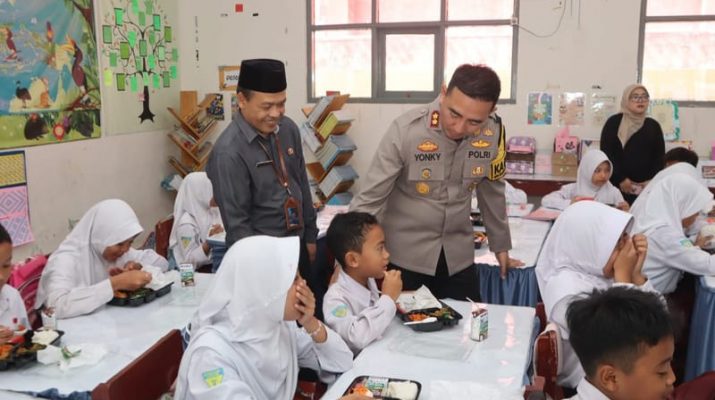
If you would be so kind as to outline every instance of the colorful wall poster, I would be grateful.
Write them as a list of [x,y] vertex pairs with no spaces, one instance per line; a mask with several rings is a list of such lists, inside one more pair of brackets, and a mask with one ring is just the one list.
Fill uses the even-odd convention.
[[559,126],[580,126],[584,125],[584,109],[585,97],[583,92],[565,92],[560,95],[559,118]]
[[34,237],[30,226],[26,171],[25,151],[12,151],[10,152],[0,153],[0,188],[0,223],[9,233],[13,243],[13,248],[18,246],[34,241]]
[[528,125],[552,125],[552,95],[545,92],[532,92],[528,94]]
[[116,134],[149,131],[162,131],[173,126],[173,121],[167,111],[167,107],[176,107],[179,102],[178,59],[177,26],[178,16],[176,0],[100,0],[102,17],[98,27],[100,31],[100,46],[104,91],[105,109],[110,111],[105,113],[105,129],[110,134]]
[[0,133],[0,148],[20,147],[100,137],[100,109],[101,103],[93,20],[94,12],[91,0],[24,0],[20,1],[0,1]]

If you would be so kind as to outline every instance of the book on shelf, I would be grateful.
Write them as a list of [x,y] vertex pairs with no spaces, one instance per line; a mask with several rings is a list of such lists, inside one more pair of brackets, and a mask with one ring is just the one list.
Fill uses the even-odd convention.
[[328,198],[332,197],[333,194],[347,190],[358,177],[358,175],[350,165],[335,166],[328,172],[324,179],[320,182],[319,187],[322,193]]
[[337,135],[345,133],[349,128],[354,118],[347,110],[336,110],[330,112],[317,130],[319,135],[325,140],[332,134]]
[[321,147],[321,143],[317,137],[313,129],[307,121],[299,126],[299,130],[301,137],[303,143],[314,153]]
[[195,152],[196,156],[199,160],[203,160],[208,154],[212,148],[212,143],[207,141],[207,142],[202,143],[200,147]]
[[314,153],[321,165],[325,170],[329,169],[332,165],[343,165],[352,155],[352,154],[357,148],[353,141],[346,135],[332,136],[332,134],[319,150]]
[[310,126],[315,127],[319,121],[323,113],[332,101],[335,96],[324,96],[319,100],[310,112],[307,118],[308,122]]
[[330,198],[327,202],[326,204],[329,205],[349,205],[353,198],[353,194],[349,192],[340,192],[342,193],[337,193]]
[[188,149],[192,148],[196,143],[196,139],[189,135],[184,131],[179,128],[171,132],[170,135],[177,141],[182,144],[182,146]]

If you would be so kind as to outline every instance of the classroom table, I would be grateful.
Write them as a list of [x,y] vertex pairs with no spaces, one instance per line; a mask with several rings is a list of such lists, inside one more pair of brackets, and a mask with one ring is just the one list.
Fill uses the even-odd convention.
[[[392,322],[381,339],[370,344],[355,358],[353,368],[343,374],[330,388],[323,399],[332,400],[339,398],[355,378],[362,375],[390,377],[418,381],[422,386],[420,400],[460,398],[480,398],[478,392],[487,388],[500,394],[500,399],[523,398],[524,375],[531,361],[530,351],[534,326],[533,322],[535,313],[534,308],[496,305],[487,305],[489,316],[488,338],[480,343],[469,339],[471,311],[472,306],[469,302],[450,300],[444,301],[464,316],[457,326],[449,327],[437,332],[415,332],[396,318]],[[450,395],[439,390],[450,387]]]
[[105,382],[148,349],[171,330],[183,328],[190,320],[213,279],[214,274],[195,274],[196,287],[182,287],[176,281],[170,293],[149,303],[136,307],[119,307],[106,305],[91,314],[57,321],[57,329],[65,332],[61,345],[77,345],[85,343],[102,344],[108,349],[108,353],[97,365],[80,367],[63,372],[55,365],[33,364],[20,369],[0,372],[0,398],[5,398],[6,391],[26,391],[37,392],[56,387],[61,394],[68,394],[74,391],[91,391],[100,383]]
[[[479,272],[481,301],[492,304],[502,304],[534,307],[538,300],[538,286],[535,273],[535,266],[544,242],[552,224],[551,222],[531,220],[517,217],[509,217],[509,224],[512,242],[512,249],[509,253],[510,257],[523,261],[525,266],[508,270],[507,279],[501,279],[499,265],[494,255],[487,246],[475,250],[474,260]],[[483,230],[483,227],[475,227],[475,230]]]
[[687,382],[707,371],[715,370],[715,277],[711,276],[705,277],[700,276],[697,282],[695,303],[691,318],[690,333],[688,345],[685,374],[684,380]]

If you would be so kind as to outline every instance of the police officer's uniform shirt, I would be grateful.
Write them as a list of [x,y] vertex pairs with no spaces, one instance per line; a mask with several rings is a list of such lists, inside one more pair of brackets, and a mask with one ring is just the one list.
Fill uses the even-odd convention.
[[14,288],[5,283],[0,291],[0,325],[10,329],[15,329],[19,323],[21,323],[28,327],[28,318],[24,303],[18,291]]
[[[226,243],[228,247],[241,238],[254,235],[267,235],[280,237],[295,233],[287,232],[284,210],[284,205],[288,196],[286,190],[281,185],[269,160],[272,159],[277,169],[281,171],[280,161],[277,156],[274,137],[264,138],[252,127],[246,121],[239,112],[217,141],[210,157],[206,170],[213,186],[214,196],[220,210],[226,233]],[[297,233],[309,243],[314,243],[317,237],[316,214],[313,207],[298,128],[290,118],[284,117],[280,120],[277,132],[286,166],[292,195],[302,206],[304,229]],[[261,145],[265,146],[271,157],[266,154]]]
[[330,286],[324,298],[323,311],[326,324],[338,333],[348,345],[352,351],[356,354],[372,342],[380,338],[390,324],[396,313],[396,307],[394,302],[388,295],[381,295],[373,278],[369,278],[367,289],[341,269],[337,281]]
[[506,210],[503,177],[505,170],[505,133],[494,117],[490,117],[483,128],[458,142],[447,138],[441,130],[438,98],[430,104],[407,112],[393,122],[379,145],[371,166],[362,183],[362,189],[351,204],[350,209],[371,213],[378,217],[385,231],[392,263],[411,271],[434,276],[440,252],[443,247],[450,276],[474,264],[473,230],[469,217],[472,191],[476,188],[479,205],[484,218],[491,250],[497,252],[510,250],[511,243]]

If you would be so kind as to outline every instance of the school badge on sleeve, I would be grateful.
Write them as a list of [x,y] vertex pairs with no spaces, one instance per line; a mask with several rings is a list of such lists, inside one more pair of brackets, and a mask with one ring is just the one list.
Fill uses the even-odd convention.
[[416,189],[418,193],[424,195],[429,194],[430,190],[430,186],[426,183],[422,182],[420,182],[416,184]]
[[342,318],[346,316],[347,314],[347,305],[345,304],[340,304],[334,308],[331,312],[332,315],[338,318]]
[[206,371],[202,373],[202,377],[207,386],[210,388],[220,385],[223,382],[224,372],[223,368],[217,368],[215,369]]
[[435,111],[432,112],[430,116],[430,128],[438,128],[439,126],[439,122],[440,116],[439,112],[435,110]]

